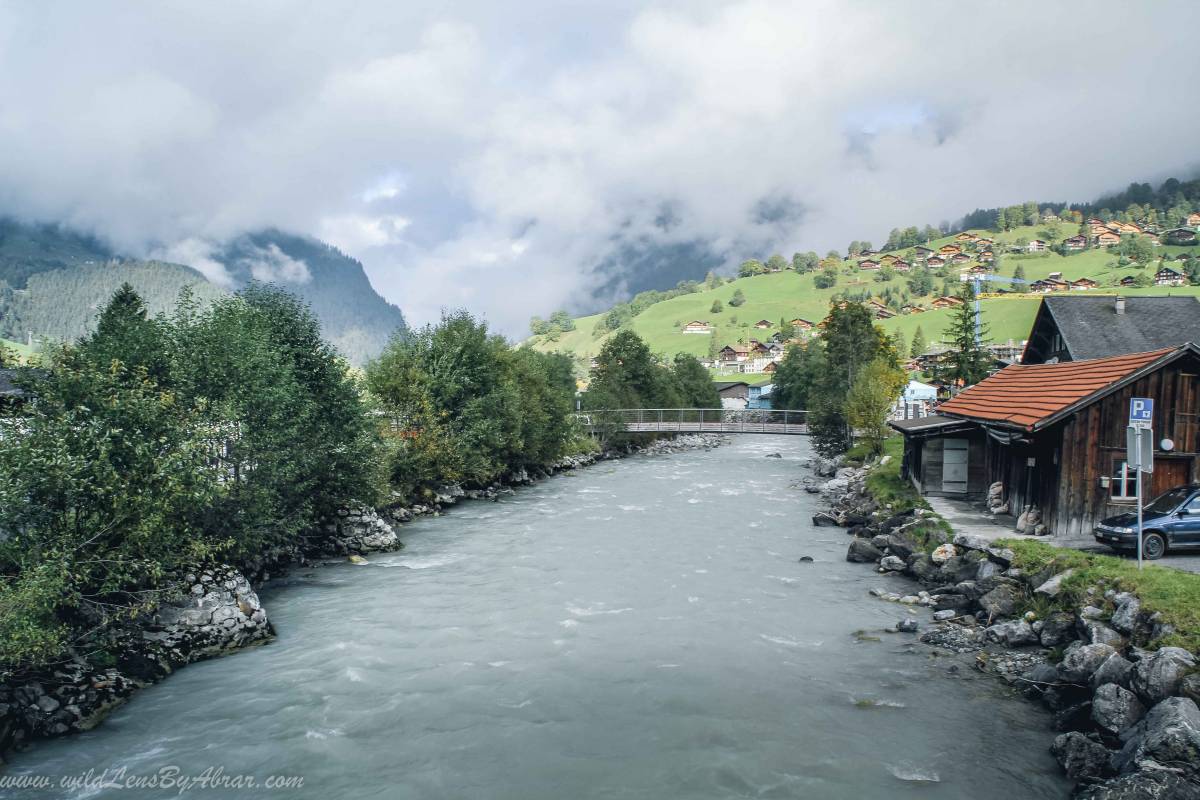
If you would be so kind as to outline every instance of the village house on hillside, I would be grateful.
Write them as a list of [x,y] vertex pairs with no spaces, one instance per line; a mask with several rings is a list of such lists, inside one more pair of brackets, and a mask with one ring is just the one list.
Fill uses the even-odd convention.
[[808,320],[801,318],[793,318],[789,324],[796,330],[803,330],[808,331],[815,328],[815,324]]
[[880,262],[873,259],[864,259],[859,261],[858,265],[861,270],[877,270],[881,267]]
[[1095,235],[1094,242],[1097,246],[1106,247],[1120,244],[1120,236],[1112,231],[1106,229]]
[[682,332],[686,334],[711,334],[712,330],[711,325],[706,321],[693,320],[682,327]]
[[925,494],[982,497],[995,482],[1002,485],[1004,499],[1015,513],[1036,506],[1048,533],[1065,540],[1090,539],[1096,522],[1128,509],[1135,500],[1132,476],[1126,461],[1125,431],[1130,397],[1148,397],[1155,400],[1155,441],[1170,440],[1170,449],[1156,449],[1148,494],[1152,497],[1172,487],[1196,481],[1200,443],[1200,348],[1188,344],[1154,351],[1080,361],[1007,367],[939,406],[934,417],[890,423],[906,437],[901,473]]
[[939,248],[939,253],[943,256],[951,256],[962,252],[962,248],[958,245],[947,244]]
[[942,296],[932,299],[931,306],[935,309],[939,309],[948,308],[959,305],[963,303],[962,299],[954,296]]
[[1069,237],[1068,237],[1063,240],[1063,245],[1066,250],[1084,250],[1088,245],[1088,238],[1081,234]]
[[765,319],[761,319],[753,325],[757,329],[768,329],[773,327],[773,323]]
[[1196,232],[1187,228],[1175,228],[1164,232],[1163,237],[1168,243],[1178,245],[1192,245],[1197,243],[1197,239]]
[[924,246],[917,246],[914,250],[914,258],[920,260],[925,260],[934,254],[933,250]]
[[1185,219],[1185,224],[1190,227],[1200,227],[1200,212],[1192,212],[1187,215]]
[[1164,266],[1155,273],[1154,280],[1154,284],[1160,286],[1181,286],[1187,284],[1187,279],[1185,275],[1169,267]]
[[1031,253],[1044,251],[1046,248],[1046,242],[1039,239],[1035,239],[1028,242],[1025,248],[1026,251]]
[[928,258],[926,261],[927,266],[933,269],[946,265],[946,261],[943,257],[934,255]]
[[1040,304],[1021,361],[1026,365],[1092,359],[1177,346],[1189,342],[1200,342],[1200,301],[1193,297],[1136,296],[1127,298],[1108,296],[1075,296],[1046,297]]

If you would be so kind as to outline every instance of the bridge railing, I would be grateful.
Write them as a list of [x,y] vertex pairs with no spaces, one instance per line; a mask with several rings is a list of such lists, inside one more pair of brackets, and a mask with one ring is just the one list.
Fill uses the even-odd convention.
[[705,432],[803,434],[808,432],[808,410],[738,409],[690,409],[609,409],[580,412],[577,417],[582,425],[591,431],[622,430],[629,432]]

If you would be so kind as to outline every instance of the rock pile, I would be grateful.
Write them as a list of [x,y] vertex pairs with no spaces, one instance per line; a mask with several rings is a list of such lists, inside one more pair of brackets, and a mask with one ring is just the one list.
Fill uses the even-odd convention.
[[[1088,587],[1078,608],[1037,615],[1026,607],[1046,607],[1037,599],[1060,602],[1071,571],[1026,574],[1011,565],[1015,554],[980,537],[948,534],[938,519],[920,509],[898,514],[872,500],[864,485],[869,469],[839,470],[817,490],[831,502],[827,518],[847,528],[852,538],[846,560],[876,564],[880,573],[909,576],[925,588],[905,593],[878,588],[871,593],[886,600],[933,608],[935,625],[921,633],[921,641],[961,653],[975,652],[980,669],[1000,675],[1053,712],[1055,726],[1060,732],[1051,749],[1068,776],[1077,783],[1077,797],[1093,800],[1132,800],[1136,798],[1200,798],[1200,676],[1194,654],[1178,647],[1149,648],[1172,631],[1155,615],[1146,614],[1136,596],[1100,586]],[[1032,533],[1043,527],[1036,507],[1024,511],[1021,524]],[[999,500],[1003,489],[994,486],[988,496]],[[1058,664],[1049,663],[1060,652]]]

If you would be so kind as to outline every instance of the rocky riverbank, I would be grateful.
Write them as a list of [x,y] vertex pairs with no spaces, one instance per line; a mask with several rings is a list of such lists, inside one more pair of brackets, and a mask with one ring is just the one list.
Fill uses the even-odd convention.
[[376,509],[364,507],[344,509],[295,546],[277,549],[235,565],[206,565],[180,575],[157,594],[152,608],[123,622],[97,621],[96,631],[80,643],[69,659],[36,671],[0,673],[0,755],[39,739],[91,730],[138,689],[156,682],[187,664],[267,642],[274,632],[255,587],[289,569],[332,559],[362,561],[370,554],[395,550],[403,546],[395,528],[421,515],[437,515],[464,499],[494,500],[551,475],[634,454],[657,455],[718,446],[725,438],[714,434],[689,434],[609,451],[567,456],[537,470],[519,469],[494,484],[480,488],[449,484],[432,489],[421,502]]
[[802,481],[804,490],[822,495],[830,507],[813,522],[843,526],[851,536],[846,559],[875,565],[885,583],[871,591],[883,600],[930,608],[933,620],[923,629],[911,623],[902,629],[918,633],[922,642],[957,653],[974,654],[978,669],[998,676],[1052,712],[1058,734],[1050,748],[1069,778],[1077,782],[1075,797],[1089,800],[1200,799],[1200,677],[1195,656],[1183,648],[1155,646],[1172,631],[1158,616],[1143,612],[1140,598],[1099,582],[1085,588],[1081,600],[1065,603],[1064,583],[1071,573],[1045,570],[1029,575],[1014,564],[1014,552],[976,537],[953,533],[939,517],[919,508],[902,510],[880,505],[866,486],[872,468],[849,468],[820,458],[811,464],[816,476]]

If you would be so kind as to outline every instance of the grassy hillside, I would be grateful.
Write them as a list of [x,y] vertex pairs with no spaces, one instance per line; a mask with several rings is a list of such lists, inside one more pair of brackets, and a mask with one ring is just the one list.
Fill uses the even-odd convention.
[[0,338],[0,346],[10,351],[14,351],[21,360],[28,360],[34,353],[34,348],[28,347],[24,344],[16,341]]
[[[907,274],[898,274],[888,282],[875,281],[876,272],[859,271],[851,260],[844,262],[835,287],[816,289],[813,275],[788,271],[733,280],[719,287],[677,297],[654,304],[635,317],[626,326],[640,335],[655,352],[671,355],[683,351],[704,358],[710,351],[710,339],[715,339],[717,347],[752,338],[765,340],[775,332],[781,319],[803,318],[818,323],[826,314],[832,297],[845,293],[855,294],[867,291],[879,298],[890,285],[894,292],[907,291]],[[1023,239],[1046,238],[1044,226],[1028,226],[999,234],[984,230],[971,231],[996,240],[995,251],[1002,256],[998,274],[1010,278],[1019,264],[1030,282],[1060,271],[1065,279],[1092,278],[1104,287],[1090,293],[1114,293],[1121,277],[1138,274],[1137,265],[1117,267],[1117,254],[1104,250],[1089,250],[1065,256],[1050,252],[1017,255],[1004,252],[1007,245]],[[980,308],[994,342],[1025,339],[1042,295],[1010,294],[984,297]],[[610,334],[595,335],[604,313],[578,318],[574,331],[532,338],[531,344],[538,349],[574,352],[581,360],[596,354]],[[940,339],[952,312],[947,309],[900,315],[880,323],[886,331],[901,331],[908,342],[919,325],[930,344]],[[959,273],[971,264],[947,266],[944,277],[935,277],[932,294],[908,297],[911,303],[928,307],[932,298],[940,294],[945,279],[957,290]],[[1153,287],[1145,289],[1121,289],[1121,294],[1200,294],[1200,287]],[[684,334],[680,327],[692,320],[706,321],[715,328],[712,334]],[[1156,247],[1156,255],[1177,253],[1198,248]],[[734,308],[728,302],[739,288],[745,296],[744,305]],[[933,250],[956,241],[952,235],[927,244]],[[1074,235],[1077,227],[1063,224],[1060,236]],[[714,300],[720,300],[724,307],[723,313],[710,313]],[[770,329],[755,329],[754,324],[764,319],[773,323]],[[911,249],[894,252],[909,261]],[[1157,268],[1157,261],[1145,268],[1151,275]],[[997,283],[995,288],[1014,288]]]

